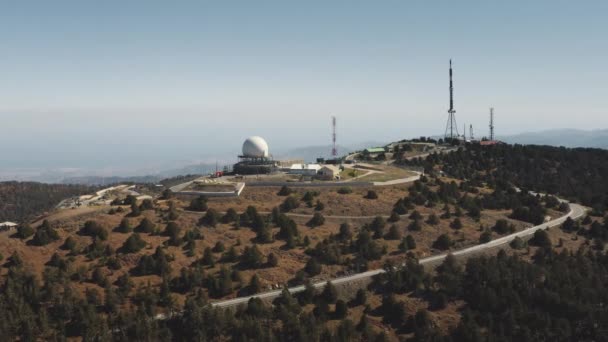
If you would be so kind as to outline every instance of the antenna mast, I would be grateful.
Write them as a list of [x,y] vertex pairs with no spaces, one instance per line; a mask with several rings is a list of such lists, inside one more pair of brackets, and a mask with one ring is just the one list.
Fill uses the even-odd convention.
[[490,140],[493,141],[494,139],[494,108],[491,107],[490,110],[490,126],[489,124],[490,132]]
[[455,116],[455,112],[453,102],[453,92],[452,69],[452,64],[450,58],[449,79],[450,103],[450,107],[448,111],[449,114],[445,132],[444,138],[452,140],[459,136]]
[[334,116],[332,116],[332,144],[333,142],[332,151],[332,157],[337,157],[338,151],[337,153],[336,138],[336,117]]
[[469,129],[470,139],[471,141],[474,140],[474,133],[472,124],[471,124]]

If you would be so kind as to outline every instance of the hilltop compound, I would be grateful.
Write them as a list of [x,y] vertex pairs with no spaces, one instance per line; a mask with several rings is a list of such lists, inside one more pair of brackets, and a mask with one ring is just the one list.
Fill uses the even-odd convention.
[[252,136],[245,140],[242,147],[242,155],[238,156],[239,162],[233,165],[233,169],[234,173],[243,175],[262,174],[269,174],[277,171],[280,164],[273,159],[269,152],[269,147],[266,141],[262,137],[256,136]]

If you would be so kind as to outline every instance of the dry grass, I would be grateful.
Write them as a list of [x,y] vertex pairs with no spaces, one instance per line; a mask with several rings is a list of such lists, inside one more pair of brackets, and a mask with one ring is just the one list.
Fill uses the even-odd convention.
[[[77,235],[86,220],[94,219],[110,232],[107,243],[117,251],[130,235],[111,231],[117,226],[129,210],[125,208],[124,214],[107,215],[110,206],[59,211],[47,218],[58,229],[61,239],[44,247],[30,246],[21,240],[9,237],[6,233],[0,234],[0,247],[5,258],[16,252],[20,254],[28,266],[37,274],[41,274],[54,252],[73,259],[74,268],[84,267],[90,271],[99,264],[99,260],[89,260],[82,254],[71,256],[60,247],[68,236],[73,236],[81,249],[92,243],[91,237]],[[167,253],[173,256],[172,266],[173,276],[177,276],[181,268],[187,268],[202,255],[205,247],[212,247],[220,240],[228,250],[233,245],[239,252],[254,243],[255,233],[248,228],[235,229],[231,224],[220,224],[215,228],[197,227],[197,221],[204,214],[182,211],[176,221],[182,232],[199,228],[205,239],[196,241],[195,255],[189,258],[181,247],[167,247]],[[326,205],[323,215],[362,216],[389,215],[396,200],[406,196],[409,184],[396,186],[373,188],[380,198],[370,201],[363,196],[372,188],[353,188],[353,193],[345,195],[338,194],[335,188],[321,188],[317,198]],[[436,227],[423,223],[421,231],[411,232],[406,228],[412,220],[404,218],[395,223],[403,237],[411,233],[418,246],[413,252],[420,258],[439,252],[432,249],[431,245],[440,234],[449,234],[456,243],[453,248],[461,248],[478,243],[481,232],[479,226],[492,226],[497,219],[505,218],[509,211],[483,211],[479,223],[466,216],[461,217],[464,227],[457,231],[449,227],[451,220],[442,220]],[[273,253],[280,259],[277,267],[242,271],[243,284],[235,284],[235,288],[247,285],[252,274],[258,274],[263,285],[284,284],[293,278],[296,272],[302,269],[309,258],[302,247],[287,250],[283,248],[285,242],[278,240],[272,243],[257,245],[264,256]],[[284,201],[285,197],[277,196],[278,187],[247,187],[240,198],[210,199],[209,206],[219,211],[225,211],[231,207],[242,213],[249,205],[256,206],[259,211],[270,211]],[[362,225],[372,219],[327,219],[325,225],[311,229],[306,226],[307,217],[295,217],[300,234],[310,239],[312,246],[333,234],[337,234],[341,222],[350,222],[355,237]],[[104,271],[112,282],[135,266],[142,255],[152,254],[157,247],[164,244],[168,237],[141,233],[148,246],[137,254],[117,254],[123,267],[115,272],[103,266]],[[134,228],[145,217],[153,221],[162,231],[166,225],[164,215],[169,203],[160,200],[157,211],[145,211],[140,217],[128,218]],[[398,251],[399,241],[379,239],[380,244],[386,245],[388,252],[382,259],[368,263],[369,269],[380,268],[387,260],[402,261],[406,256]],[[321,273],[315,280],[330,279],[342,274],[346,266],[334,265],[324,265]],[[131,277],[136,285],[158,285],[161,279],[157,276]],[[441,208],[416,207],[425,219],[433,213],[440,217]],[[75,285],[77,290],[83,292],[87,288],[95,288],[103,294],[103,288],[86,281]],[[303,203],[294,213],[312,214],[314,210]],[[178,207],[185,208],[189,203],[188,198],[174,199]],[[206,274],[214,274],[222,267],[218,262],[215,267],[206,269]],[[300,197],[311,188],[295,188],[296,196]],[[519,231],[527,225],[513,220]],[[183,302],[183,296],[177,295],[178,302]],[[222,256],[217,252],[216,260]],[[345,256],[353,259],[354,254]],[[276,226],[272,233],[278,233]],[[391,224],[384,229],[386,233]]]

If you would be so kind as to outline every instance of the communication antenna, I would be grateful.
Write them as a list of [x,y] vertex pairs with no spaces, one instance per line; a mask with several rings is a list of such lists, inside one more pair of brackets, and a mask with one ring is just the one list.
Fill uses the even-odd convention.
[[490,140],[493,141],[494,139],[494,108],[491,107],[490,110],[490,126],[489,124],[490,132]]
[[452,63],[450,58],[449,79],[450,105],[448,112],[449,114],[445,132],[444,138],[452,140],[459,136],[456,122],[455,113],[453,102],[453,92],[452,69]]
[[331,154],[333,158],[337,157],[338,153],[336,143],[336,117],[334,116],[332,116],[332,142],[333,144],[332,149],[332,153]]
[[474,136],[473,125],[471,124],[469,129],[470,139],[471,141],[474,140]]

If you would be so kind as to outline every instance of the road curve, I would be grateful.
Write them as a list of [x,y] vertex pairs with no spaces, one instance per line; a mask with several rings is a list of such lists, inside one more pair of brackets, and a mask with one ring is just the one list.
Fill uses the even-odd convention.
[[[487,243],[477,245],[460,250],[420,259],[419,264],[427,264],[444,260],[450,254],[457,256],[471,254],[507,244],[517,237],[526,237],[532,235],[538,230],[543,230],[560,225],[569,217],[573,219],[581,218],[585,214],[586,209],[578,204],[570,203],[570,212],[561,217],[533,227],[528,228],[522,231],[505,236],[491,241]],[[250,296],[220,301],[211,304],[215,307],[230,307],[245,304],[252,298],[269,299],[275,298],[281,295],[282,290],[274,290]],[[356,281],[372,277],[385,272],[384,268],[369,271],[348,276],[336,278],[330,280],[334,285]],[[305,287],[304,285],[287,288],[292,294],[304,291]],[[327,281],[313,283],[314,288],[321,289],[326,285]]]

